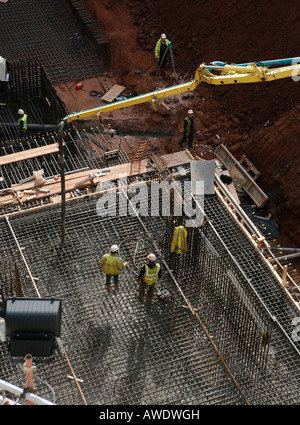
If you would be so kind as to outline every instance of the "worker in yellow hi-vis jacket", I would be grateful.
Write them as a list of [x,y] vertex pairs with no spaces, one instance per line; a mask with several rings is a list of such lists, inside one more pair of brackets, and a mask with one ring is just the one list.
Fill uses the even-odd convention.
[[183,227],[185,226],[177,226],[174,231],[173,234],[171,242],[171,247],[170,252],[175,252],[179,254],[182,252],[184,253],[187,252],[187,230]]
[[118,291],[119,277],[120,270],[124,268],[128,263],[123,261],[118,255],[119,247],[116,245],[112,245],[110,249],[110,253],[102,256],[100,263],[102,269],[106,275],[106,289],[110,295],[111,289],[110,283],[111,279],[111,276],[113,276],[114,282],[114,289]]
[[167,63],[168,59],[169,51],[171,44],[164,33],[163,33],[157,42],[155,46],[155,58],[157,59],[158,63],[158,70],[161,66],[161,68],[166,68]]
[[146,287],[148,286],[148,290],[146,296],[147,300],[151,302],[153,295],[155,284],[157,280],[161,279],[161,268],[159,263],[156,263],[156,256],[151,252],[147,257],[148,263],[142,267],[139,274],[138,279],[140,281],[140,285],[138,297],[140,301],[144,301],[144,292]]

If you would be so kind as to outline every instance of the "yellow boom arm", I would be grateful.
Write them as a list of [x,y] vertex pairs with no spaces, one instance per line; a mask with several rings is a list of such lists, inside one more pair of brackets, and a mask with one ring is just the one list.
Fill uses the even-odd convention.
[[164,98],[181,93],[194,90],[201,82],[214,85],[266,82],[284,78],[293,77],[299,81],[300,70],[300,66],[297,62],[293,65],[296,58],[264,62],[273,65],[284,63],[289,63],[289,66],[283,66],[271,69],[264,65],[260,65],[253,63],[238,65],[229,65],[225,64],[217,65],[211,65],[201,64],[196,70],[195,77],[192,81],[167,88],[159,89],[149,93],[140,95],[106,105],[78,112],[74,112],[63,119],[59,126],[59,130],[62,131],[65,124],[79,119],[101,114],[107,112],[124,108]]

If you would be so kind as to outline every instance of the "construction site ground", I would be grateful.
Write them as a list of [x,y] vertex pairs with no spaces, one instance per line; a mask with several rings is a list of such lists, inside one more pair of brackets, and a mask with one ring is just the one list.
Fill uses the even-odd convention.
[[[114,221],[97,217],[95,210],[97,197],[89,196],[68,203],[66,222],[66,245],[60,248],[60,198],[58,188],[51,208],[42,207],[25,213],[15,213],[0,222],[2,259],[16,263],[26,284],[22,288],[27,297],[36,296],[34,281],[43,295],[61,298],[65,307],[61,343],[50,360],[39,362],[37,381],[40,396],[63,405],[95,405],[299,404],[299,342],[291,345],[292,320],[299,312],[260,256],[217,196],[207,198],[204,210],[211,225],[202,239],[211,238],[212,247],[202,249],[210,261],[197,271],[203,280],[219,275],[228,293],[219,293],[213,277],[210,292],[200,285],[201,280],[185,271],[184,264],[193,264],[187,255],[181,263],[171,258],[172,269],[165,268],[163,287],[170,291],[172,303],[164,305],[156,294],[153,304],[138,303],[136,275],[150,249],[160,254],[155,243],[167,228],[165,219],[148,217],[142,220],[133,215]],[[57,73],[53,64],[52,84],[70,113],[107,104],[101,99],[106,82],[124,86],[123,95],[141,94],[192,80],[198,64],[218,60],[230,63],[238,63],[298,56],[299,42],[298,20],[300,12],[297,4],[280,1],[236,1],[184,2],[180,0],[165,3],[154,0],[83,0],[78,2],[85,6],[111,45],[111,67],[105,74],[83,39],[75,37],[75,50],[89,52],[90,70],[81,54],[77,59],[84,64],[77,68],[70,57],[71,68]],[[299,191],[300,83],[290,78],[263,84],[217,86],[199,85],[195,91],[167,98],[156,105],[144,104],[108,113],[103,117],[105,126],[110,123],[122,140],[122,156],[117,170],[125,170],[139,142],[149,140],[151,151],[159,153],[165,160],[170,174],[172,167],[184,166],[188,172],[191,156],[212,161],[218,146],[223,145],[239,160],[245,154],[260,172],[258,183],[269,198],[263,209],[252,207],[257,215],[271,216],[277,223],[278,237],[268,241],[274,247],[299,248]],[[100,257],[113,242],[121,244],[121,253],[130,264],[121,277],[120,291],[109,296],[106,292],[103,275],[99,266]],[[156,75],[157,64],[154,57],[154,46],[163,31],[172,42],[176,72],[170,67]],[[237,310],[243,319],[243,325],[230,334],[230,319],[223,324],[217,301],[228,295],[234,307],[237,294],[241,297],[244,310]],[[0,331],[1,342],[2,378],[21,386],[25,378],[19,361],[11,359]],[[194,110],[196,124],[195,147],[188,152],[177,144],[183,129],[183,121],[189,107]],[[92,159],[84,148],[82,158],[67,163],[69,173],[89,167],[94,173],[104,165],[97,149]],[[83,145],[90,137],[98,138],[97,121],[92,117],[73,122]],[[267,358],[260,333],[246,322],[253,305],[260,326],[273,330]],[[257,354],[242,346],[245,357],[239,355],[239,336],[250,329],[261,344]],[[223,243],[230,258],[226,274],[211,252],[224,254]],[[141,174],[135,173],[131,180],[152,178],[145,164]],[[292,259],[295,280],[299,278],[300,259]],[[252,201],[236,187],[242,203],[248,206]],[[71,361],[80,384],[71,376],[67,359]],[[224,351],[223,360],[214,347],[214,337]],[[30,266],[31,280],[22,259],[21,250]],[[232,287],[226,287],[229,273],[234,275]],[[246,284],[243,290],[237,283],[237,275]],[[276,319],[272,325],[266,325],[268,315]],[[189,176],[183,172],[179,179],[182,184]],[[227,364],[234,370],[235,376],[228,375]],[[78,30],[70,24],[70,35]],[[113,141],[103,139],[108,148]],[[253,358],[262,362],[258,367]]]
[[[197,67],[200,63],[218,60],[229,63],[238,63],[298,56],[299,36],[297,26],[299,10],[296,4],[289,4],[288,8],[281,1],[251,2],[226,1],[221,4],[217,1],[187,4],[183,2],[164,3],[148,0],[142,2],[138,0],[121,1],[113,0],[101,2],[86,0],[82,1],[107,37],[111,45],[112,71],[108,76],[112,82],[126,87],[124,94],[136,93],[141,94],[191,80]],[[193,92],[176,96],[164,101],[168,108],[160,104],[156,113],[150,104],[136,106],[107,114],[106,119],[122,133],[151,138],[152,143],[159,147],[160,153],[170,153],[178,150],[177,142],[181,137],[184,118],[189,107],[194,109],[198,133],[195,139],[196,148],[191,153],[199,155],[203,150],[202,145],[215,147],[221,143],[225,144],[238,159],[245,153],[261,172],[259,183],[269,195],[268,210],[279,225],[281,246],[298,247],[300,238],[299,231],[299,160],[298,141],[300,129],[299,118],[299,106],[300,96],[299,83],[289,78],[269,84],[263,84],[210,87],[202,84]],[[85,79],[82,90],[76,90],[75,85],[78,81],[55,85],[70,111],[85,109],[101,105],[99,98],[90,96],[90,90],[103,91],[102,81],[107,77]],[[157,64],[154,58],[154,47],[162,32],[166,33],[173,45],[176,77],[171,67],[155,76]]]

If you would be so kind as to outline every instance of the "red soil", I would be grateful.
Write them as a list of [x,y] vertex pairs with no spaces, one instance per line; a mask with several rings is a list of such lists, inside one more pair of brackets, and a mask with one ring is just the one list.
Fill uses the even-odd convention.
[[[298,3],[279,0],[231,0],[190,1],[176,0],[169,1],[149,0],[82,0],[99,26],[100,30],[107,38],[111,46],[112,69],[111,80],[126,87],[125,94],[134,92],[140,94],[192,80],[197,66],[204,62],[208,63],[217,60],[229,63],[237,63],[293,57],[299,56],[300,34],[298,28],[300,9]],[[157,143],[162,153],[177,151],[184,118],[189,107],[194,109],[198,133],[196,137],[197,147],[191,152],[198,155],[202,150],[201,144],[206,143],[213,146],[222,143],[239,159],[244,153],[261,173],[257,184],[270,196],[266,208],[278,222],[280,233],[289,238],[289,246],[300,246],[300,203],[299,188],[300,150],[299,142],[300,136],[300,83],[289,78],[267,83],[209,86],[201,83],[193,92],[174,96],[165,100],[168,108],[160,106],[156,112],[148,103],[108,114],[108,118],[113,121],[115,126],[135,130],[142,128],[147,132],[160,132],[163,136]],[[154,58],[154,46],[163,31],[172,42],[177,77],[170,66],[164,75],[155,76],[157,64]],[[82,104],[77,110],[100,105],[99,99],[81,98]]]

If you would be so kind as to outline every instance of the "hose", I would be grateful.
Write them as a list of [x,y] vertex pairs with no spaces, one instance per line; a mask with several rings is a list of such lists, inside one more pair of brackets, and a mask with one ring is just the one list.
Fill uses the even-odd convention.
[[119,247],[121,248],[122,243],[129,239],[130,241],[137,240],[135,249],[133,257],[133,264],[134,264],[137,269],[138,267],[138,265],[136,263],[136,257],[138,249],[138,246],[141,241],[147,242],[147,243],[151,249],[153,244],[152,244],[151,240],[148,240],[148,238],[142,237],[128,237],[124,239],[119,243]]
[[[8,188],[6,189],[2,189],[0,192],[0,206],[3,207],[13,205],[17,200],[19,203],[19,198],[18,194],[15,190]],[[13,196],[13,200],[11,201],[5,202],[1,202],[1,197],[5,195],[5,194],[9,194]]]

